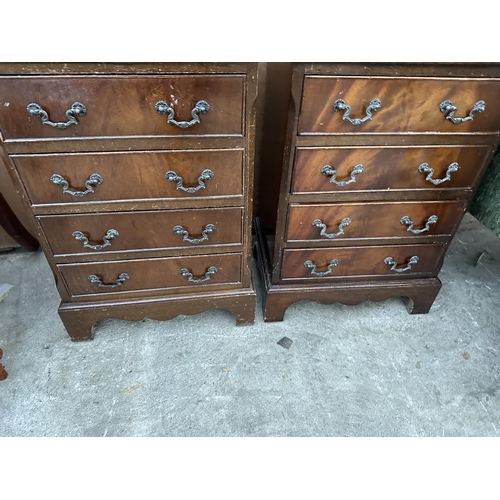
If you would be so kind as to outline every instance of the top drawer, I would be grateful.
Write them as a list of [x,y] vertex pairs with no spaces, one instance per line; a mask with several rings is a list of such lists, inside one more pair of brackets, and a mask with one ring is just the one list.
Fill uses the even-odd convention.
[[[244,75],[182,76],[108,76],[104,77],[86,76],[46,77],[42,76],[0,77],[0,129],[5,139],[19,139],[136,136],[229,135],[244,136]],[[40,107],[31,106],[31,115],[27,108],[31,103]],[[57,127],[49,125],[48,122],[58,123]]]
[[[500,91],[500,81],[480,79],[383,78],[379,77],[361,78],[306,76],[304,82],[298,133],[303,135],[314,134],[405,133],[419,133],[423,132],[448,133],[496,132],[500,129],[500,107],[497,102]],[[466,120],[454,124],[452,119],[470,117]],[[347,119],[359,119],[362,123],[354,124]],[[376,98],[381,104],[369,105]],[[457,108],[454,114],[451,106]]]

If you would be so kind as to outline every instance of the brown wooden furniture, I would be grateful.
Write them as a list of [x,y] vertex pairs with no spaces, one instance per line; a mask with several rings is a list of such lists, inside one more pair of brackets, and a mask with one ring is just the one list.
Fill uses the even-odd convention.
[[36,233],[31,220],[31,211],[26,208],[15,187],[4,157],[0,153],[0,251],[8,251],[18,246],[21,246],[30,251],[34,251],[38,249],[39,245],[34,236]]
[[[1,363],[0,365],[0,381],[1,381],[5,380],[8,376],[8,374],[3,365]],[[3,356],[3,352],[1,348],[0,349],[0,358],[1,360]]]
[[19,245],[29,251],[36,251],[39,247],[39,243],[28,231],[21,223],[0,192],[0,227],[5,230],[8,235]]
[[169,319],[180,314],[195,314],[213,308],[226,308],[235,314],[237,324],[254,322],[255,296],[250,274],[255,106],[257,91],[257,65],[253,63],[153,64],[0,64],[0,124],[2,152],[34,217],[39,240],[51,266],[62,301],[58,312],[72,340],[92,339],[95,323],[106,318],[137,320],[144,318]]
[[279,203],[275,207],[276,225],[269,227],[269,212],[256,219],[257,242],[256,249],[267,292],[264,309],[265,321],[282,320],[287,307],[297,300],[310,300],[325,303],[357,304],[366,300],[379,301],[396,296],[407,297],[409,313],[427,313],[441,287],[438,275],[447,248],[499,141],[500,119],[500,64],[294,64],[290,73],[288,117],[285,130],[275,132],[284,135],[281,176],[273,174],[281,170],[270,164],[260,169],[259,182],[280,183]]

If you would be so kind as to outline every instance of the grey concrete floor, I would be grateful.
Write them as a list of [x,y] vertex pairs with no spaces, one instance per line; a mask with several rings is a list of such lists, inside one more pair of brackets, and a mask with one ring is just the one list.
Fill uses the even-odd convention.
[[[0,436],[500,436],[500,239],[467,213],[447,254],[439,276],[444,284],[429,314],[410,316],[400,299],[349,306],[299,302],[287,309],[284,322],[264,323],[259,302],[254,325],[236,327],[231,313],[217,309],[195,316],[181,316],[167,322],[148,320],[137,322],[110,320],[97,325],[95,341],[71,343],[57,314],[59,299],[46,258],[41,252],[30,253],[20,249],[0,255],[0,282],[14,285],[0,304],[0,343],[9,377],[0,383]],[[294,342],[287,350],[276,343],[285,335]],[[261,300],[261,284],[258,278],[256,285]],[[481,252],[487,252],[475,266]]]

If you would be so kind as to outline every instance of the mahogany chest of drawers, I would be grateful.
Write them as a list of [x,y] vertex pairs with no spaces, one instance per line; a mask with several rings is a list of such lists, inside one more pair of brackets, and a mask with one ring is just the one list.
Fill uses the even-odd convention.
[[254,322],[255,296],[250,274],[255,106],[257,91],[257,65],[252,63],[221,64],[4,64],[0,65],[0,110],[1,154],[35,220],[39,241],[49,261],[62,301],[58,312],[72,340],[92,339],[96,322],[108,318],[136,320],[145,318],[168,319],[181,314],[195,314],[211,308],[225,308],[234,313],[238,324]]
[[[447,248],[499,141],[500,119],[500,65],[471,64],[293,64],[288,90],[290,94],[280,177],[275,181],[280,190],[275,224],[268,239],[257,217],[256,224],[258,240],[256,247],[267,293],[264,308],[265,321],[282,320],[286,308],[297,300],[310,300],[323,303],[357,304],[366,300],[379,301],[396,296],[406,297],[409,313],[427,313],[440,290],[441,283],[437,276]],[[270,174],[263,180],[274,184]],[[273,165],[267,165],[267,172],[273,172]]]

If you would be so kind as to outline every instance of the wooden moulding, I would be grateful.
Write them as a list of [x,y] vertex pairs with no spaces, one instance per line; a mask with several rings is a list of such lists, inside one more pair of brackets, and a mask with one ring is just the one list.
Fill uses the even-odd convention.
[[441,281],[436,277],[432,278],[404,280],[389,280],[378,282],[368,282],[346,283],[301,285],[287,284],[276,285],[271,283],[271,262],[269,256],[269,249],[258,218],[254,222],[256,237],[255,250],[259,267],[264,283],[263,315],[266,322],[277,321],[282,321],[287,308],[294,303],[303,300],[308,300],[323,304],[331,304],[337,302],[347,305],[353,305],[368,301],[382,301],[395,297],[403,297],[407,305],[407,309],[410,314],[423,314],[428,313],[441,287]]
[[256,294],[252,282],[249,288],[197,294],[168,296],[122,301],[103,302],[98,304],[68,303],[61,302],[58,313],[72,341],[93,340],[96,324],[104,319],[117,319],[131,321],[139,321],[147,318],[155,320],[166,321],[181,315],[195,315],[213,309],[225,309],[234,314],[236,321],[236,325],[253,324],[255,319]]

